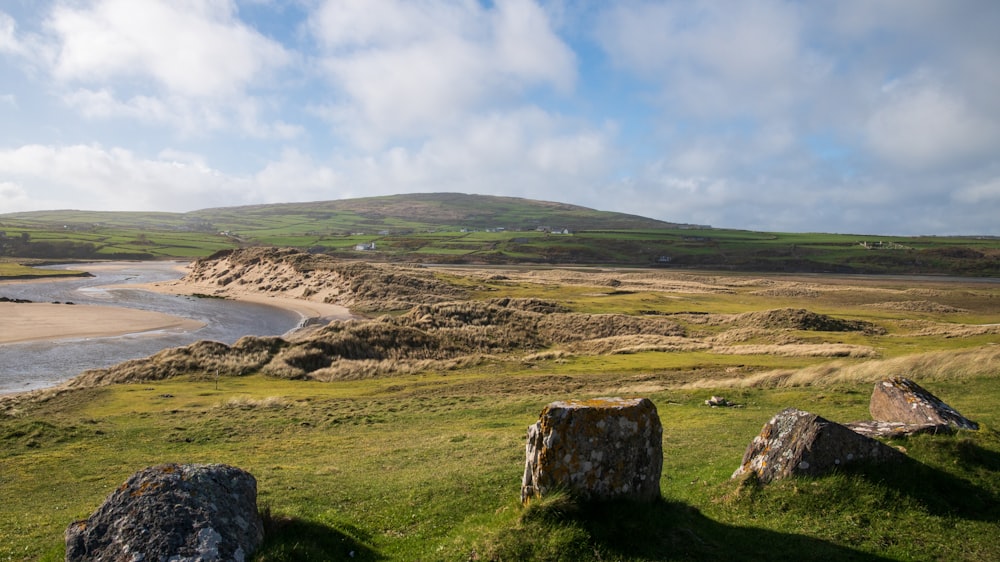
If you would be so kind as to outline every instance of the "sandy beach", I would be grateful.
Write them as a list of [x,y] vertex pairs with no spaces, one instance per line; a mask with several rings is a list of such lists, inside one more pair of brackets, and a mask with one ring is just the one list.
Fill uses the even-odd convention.
[[297,313],[304,320],[312,319],[337,320],[348,320],[356,317],[344,306],[291,297],[258,293],[247,289],[226,288],[224,292],[220,292],[218,286],[212,285],[201,285],[190,283],[180,280],[170,281],[137,285],[123,285],[122,288],[134,288],[156,292],[178,295],[217,295],[224,298],[277,307]]
[[159,313],[112,306],[77,305],[40,303],[0,303],[0,344],[31,341],[103,337],[159,331],[194,331],[204,326],[200,321]]
[[[37,303],[5,303],[0,303],[0,344],[31,341],[107,337],[148,332],[175,331],[195,331],[205,324],[195,320],[161,313],[114,306]],[[310,320],[330,321],[355,318],[346,307],[290,297],[265,295],[247,290],[236,291],[227,290],[224,298],[278,307],[299,314],[304,325]],[[216,294],[218,287],[199,286],[179,280],[163,282],[113,286],[122,289],[138,289],[175,295]],[[120,264],[88,265],[88,269],[119,269]],[[2,281],[1,284],[32,281]],[[183,264],[177,264],[178,269],[183,270]]]

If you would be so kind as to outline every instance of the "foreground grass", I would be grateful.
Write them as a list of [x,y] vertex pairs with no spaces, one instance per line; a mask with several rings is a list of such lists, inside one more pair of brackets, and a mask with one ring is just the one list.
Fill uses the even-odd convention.
[[71,521],[88,516],[116,486],[142,467],[164,462],[223,462],[247,469],[258,478],[259,502],[269,514],[269,536],[258,560],[466,560],[470,559],[607,560],[715,559],[733,556],[779,559],[997,559],[1000,551],[993,538],[1000,532],[1000,440],[994,408],[1000,389],[994,376],[927,385],[964,413],[984,424],[982,431],[901,441],[912,460],[907,467],[793,480],[758,489],[728,481],[747,444],[769,417],[786,406],[803,408],[840,422],[866,418],[870,384],[804,388],[719,390],[744,407],[712,410],[702,404],[709,390],[668,390],[651,393],[664,425],[663,502],[647,507],[605,505],[596,510],[559,498],[523,509],[518,501],[525,429],[547,402],[569,396],[597,396],[623,385],[619,377],[600,375],[429,375],[329,384],[269,380],[258,376],[212,382],[185,380],[84,390],[67,394],[0,423],[0,560],[61,559],[62,531]]
[[[684,327],[691,350],[661,351],[640,346],[612,354],[565,346],[526,356],[499,356],[456,370],[330,383],[279,380],[262,377],[186,378],[78,390],[0,410],[0,560],[62,560],[62,533],[68,524],[91,514],[111,491],[141,468],[165,462],[228,463],[254,474],[269,532],[257,561],[339,560],[627,560],[805,559],[1000,560],[1000,441],[996,405],[1000,398],[1000,359],[994,327],[1000,317],[1000,286],[929,281],[790,280],[719,275],[660,276],[616,271],[603,276],[572,272],[509,271],[468,281],[483,297],[516,296],[551,298],[577,312],[669,315]],[[587,506],[556,496],[523,508],[518,501],[526,428],[552,400],[612,395],[650,397],[664,425],[663,501],[650,506],[618,505]],[[846,472],[815,479],[793,479],[762,487],[729,481],[747,445],[774,412],[793,406],[842,422],[866,419],[873,380],[896,375],[910,376],[983,427],[980,431],[899,440],[910,460],[902,466]],[[726,315],[797,306],[841,318],[874,323],[885,331],[837,332],[727,324]],[[874,357],[813,355],[813,349],[847,345],[871,349]],[[715,393],[742,407],[712,410],[702,403]],[[799,355],[781,355],[779,350],[797,346]]]

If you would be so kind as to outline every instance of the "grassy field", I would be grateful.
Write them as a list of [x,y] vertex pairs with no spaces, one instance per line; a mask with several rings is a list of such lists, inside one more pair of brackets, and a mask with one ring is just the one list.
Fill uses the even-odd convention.
[[[702,228],[548,202],[456,194],[418,194],[336,201],[209,209],[187,213],[131,213],[52,211],[0,215],[0,255],[57,259],[144,259],[205,257],[221,249],[253,245],[291,246],[357,259],[435,263],[509,264],[592,264],[784,272],[941,274],[1000,276],[1000,238],[976,236],[936,237],[883,236],[877,233],[843,234],[753,232],[718,228]],[[375,252],[355,250],[355,244],[376,242]]]
[[[1000,322],[1000,284],[984,282],[765,276],[567,269],[466,270],[436,269],[439,276],[476,290],[472,298],[531,297],[553,300],[578,313],[668,316],[684,326],[684,338],[616,339],[561,345],[540,352],[493,355],[471,367],[327,383],[271,379],[258,374],[214,380],[210,373],[166,380],[65,391],[41,400],[0,400],[0,560],[62,560],[62,531],[71,521],[88,516],[114,488],[139,469],[162,462],[223,462],[249,470],[258,479],[260,504],[267,514],[267,540],[256,560],[713,560],[734,558],[788,560],[1000,560],[1000,422],[1000,337],[992,326]],[[558,496],[522,508],[519,497],[526,429],[550,401],[599,396],[645,396],[654,401],[664,426],[663,501],[650,506],[618,505],[586,506]],[[860,469],[813,479],[790,479],[762,487],[730,481],[746,446],[773,414],[790,405],[842,422],[865,419],[873,382],[887,376],[909,376],[983,426],[979,431],[896,440],[910,458],[904,466]],[[878,330],[828,331],[775,325],[773,310],[802,307],[838,320],[868,322]],[[712,409],[703,404],[713,394],[723,395],[741,407]]]
[[82,271],[55,269],[49,269],[34,267],[28,264],[0,259],[0,280],[19,279],[30,279],[46,277],[70,277],[84,275]]

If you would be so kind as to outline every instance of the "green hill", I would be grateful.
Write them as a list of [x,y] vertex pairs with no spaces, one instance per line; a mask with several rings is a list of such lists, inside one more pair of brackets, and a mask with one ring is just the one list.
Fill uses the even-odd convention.
[[633,215],[596,210],[568,204],[518,198],[451,193],[433,193],[385,196],[331,201],[261,205],[208,209],[194,212],[187,215],[221,226],[242,229],[265,228],[269,226],[286,227],[296,220],[324,229],[331,233],[347,233],[375,229],[402,232],[434,230],[488,229],[531,230],[541,227],[578,230],[639,229],[674,228],[675,224]]
[[60,211],[29,212],[0,215],[0,257],[58,260],[199,258],[223,249],[250,246],[295,247],[347,259],[436,263],[498,264],[571,264],[718,269],[767,272],[938,274],[1000,277],[1000,237],[896,237],[875,235],[755,232],[694,226],[558,203],[517,198],[448,193],[385,196],[344,200],[215,208],[183,213]]

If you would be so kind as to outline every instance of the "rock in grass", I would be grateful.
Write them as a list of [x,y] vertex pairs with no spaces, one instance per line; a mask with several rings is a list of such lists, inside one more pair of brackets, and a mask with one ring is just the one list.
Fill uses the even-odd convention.
[[978,430],[978,424],[964,417],[951,407],[910,379],[897,377],[876,383],[870,402],[869,410],[873,419],[877,421],[917,424],[948,425],[956,428]]
[[898,422],[870,421],[858,421],[843,424],[848,428],[862,435],[873,438],[891,438],[906,437],[919,434],[949,434],[954,432],[950,425],[942,424],[910,424]]
[[662,427],[655,405],[648,399],[599,398],[588,400],[555,401],[544,408],[537,423],[528,428],[526,460],[521,493],[522,502],[557,491],[567,492],[580,499],[598,501],[620,499],[651,501],[660,497],[659,484],[662,466]]
[[902,461],[903,455],[895,449],[814,414],[789,407],[780,412],[764,425],[759,435],[755,437],[746,450],[739,468],[733,473],[732,478],[737,478],[752,474],[763,483],[795,475],[819,476],[841,466],[861,461],[874,462]]
[[263,525],[256,506],[256,481],[252,475],[240,469],[225,465],[165,464],[148,468],[134,474],[107,499],[88,519],[72,523],[66,530],[66,561],[112,560],[147,561],[247,561],[263,540]]

